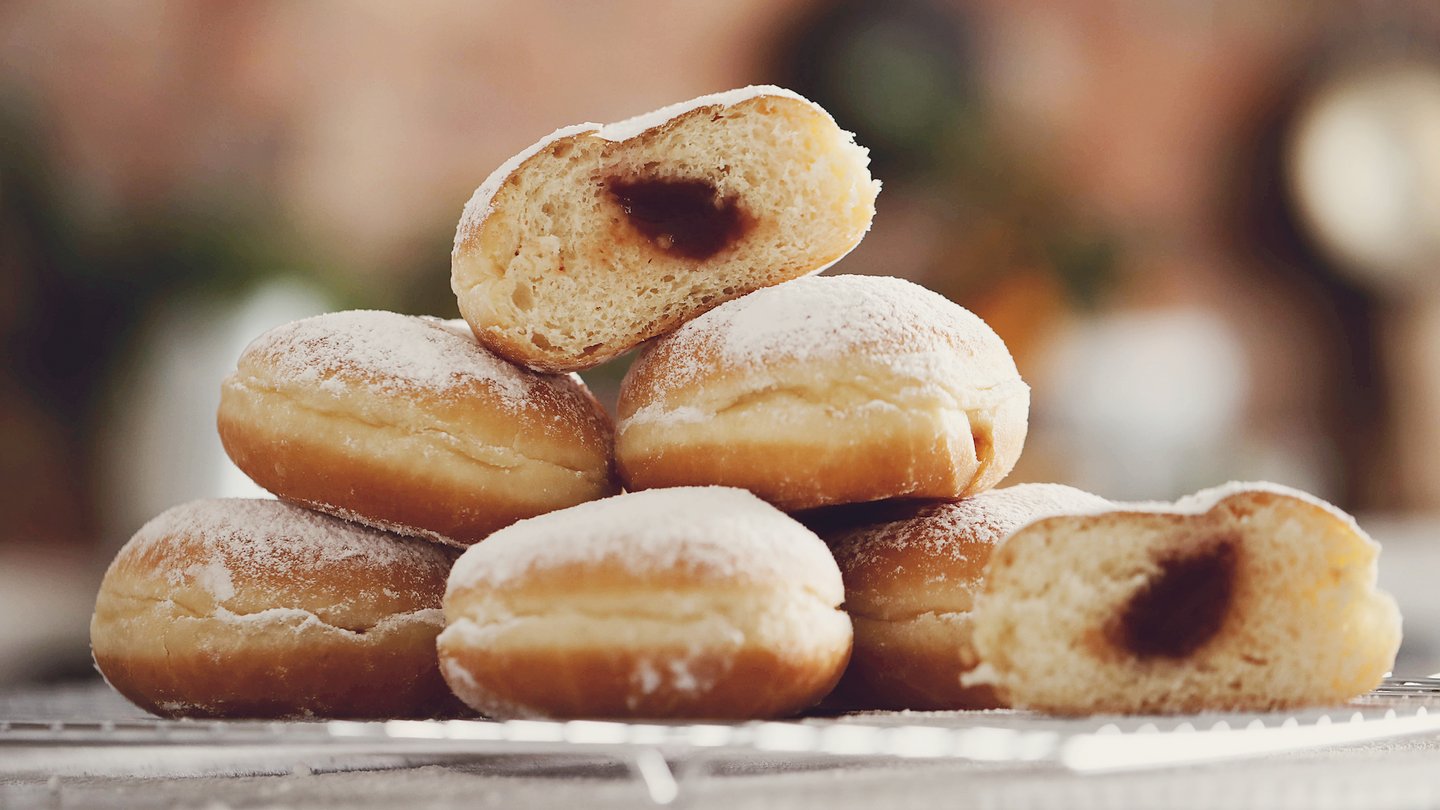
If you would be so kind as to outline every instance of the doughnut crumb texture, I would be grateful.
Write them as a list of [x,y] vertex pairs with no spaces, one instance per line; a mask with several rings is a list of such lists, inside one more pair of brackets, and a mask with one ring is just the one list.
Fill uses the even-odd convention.
[[463,711],[441,680],[433,647],[444,622],[440,599],[455,553],[433,543],[391,535],[274,500],[219,499],[193,502],[172,508],[145,525],[119,552],[102,581],[90,630],[96,666],[115,689],[142,709],[167,717],[281,718],[328,717],[365,718],[452,716]]
[[1018,460],[1028,425],[1029,392],[1002,340],[979,317],[934,292],[899,278],[843,276],[810,276],[758,291],[721,305],[645,347],[622,382],[618,411],[616,457],[622,478],[630,489],[698,485],[741,486],[788,511],[898,497],[957,499],[981,493],[1001,481]]
[[716,487],[671,489],[621,495],[519,522],[466,551],[452,571],[445,599],[446,628],[437,641],[442,671],[457,697],[489,717],[745,719],[786,716],[815,704],[836,684],[848,658],[852,638],[849,618],[838,608],[844,594],[839,572],[825,545],[811,531],[746,491]]
[[545,372],[591,368],[729,299],[828,267],[856,246],[870,226],[879,184],[869,176],[868,154],[817,105],[785,89],[761,85],[700,97],[613,125],[583,124],[558,130],[507,161],[478,188],[461,215],[452,255],[452,285],[463,314],[484,346],[514,361]]
[[987,709],[1005,705],[989,686],[964,686],[960,680],[980,662],[972,641],[971,609],[984,581],[984,569],[995,547],[1016,529],[1039,518],[1068,512],[1087,513],[1109,502],[1084,491],[1057,484],[1022,484],[989,491],[955,503],[887,502],[862,509],[852,525],[825,534],[840,567],[846,588],[845,607],[854,624],[855,640],[852,661],[837,691],[847,708],[932,710]]
[[376,311],[350,311],[309,318],[273,329],[250,344],[223,385],[217,423],[223,445],[241,471],[282,499],[385,530],[456,545],[467,545],[516,520],[618,492],[612,469],[610,420],[577,376],[539,374],[514,365],[479,346],[463,321],[448,321]]
[[1400,639],[1400,617],[1393,598],[1375,588],[1378,547],[1346,514],[1306,494],[1271,484],[1233,484],[1202,492],[1173,504],[1123,504],[1085,514],[1044,518],[1015,532],[990,559],[984,591],[973,612],[975,646],[983,663],[966,683],[989,685],[1014,706],[1062,714],[1123,713],[1182,713],[1218,710],[1259,711],[1342,703],[1375,687],[1392,667]]

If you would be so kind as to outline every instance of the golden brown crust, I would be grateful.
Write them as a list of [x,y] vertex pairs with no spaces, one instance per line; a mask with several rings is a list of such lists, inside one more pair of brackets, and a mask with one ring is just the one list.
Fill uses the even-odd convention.
[[[517,520],[614,493],[618,488],[612,472],[610,423],[602,408],[578,380],[537,375],[487,355],[468,334],[453,335],[436,322],[384,313],[341,313],[288,325],[257,340],[241,357],[236,372],[223,384],[217,422],[222,443],[238,467],[264,488],[289,501],[393,531],[465,546]],[[355,339],[369,330],[388,330],[425,348],[438,341],[447,353],[430,363],[431,376],[418,379],[399,358],[380,363],[365,355],[366,345],[316,346],[322,341]]]
[[980,662],[972,641],[971,611],[993,551],[1013,530],[1044,515],[1087,511],[1108,505],[1103,499],[1073,488],[1051,484],[1024,484],[986,492],[958,503],[895,503],[858,510],[850,526],[832,524],[825,536],[831,543],[846,586],[845,606],[855,625],[855,653],[843,687],[850,706],[865,708],[954,709],[993,708],[1006,705],[989,686],[964,686],[960,680]]
[[855,644],[850,664],[837,690],[847,707],[855,709],[931,710],[987,709],[1007,706],[990,686],[962,686],[960,676],[977,666],[978,657],[973,648],[968,618],[962,614],[926,614],[902,620],[874,620],[852,613],[855,635]]
[[875,432],[861,440],[826,445],[750,442],[740,439],[678,444],[644,454],[624,449],[617,462],[621,477],[631,491],[695,485],[720,485],[747,489],[786,511],[796,511],[836,504],[856,503],[898,497],[931,498],[962,497],[970,492],[971,477],[967,468],[977,466],[960,463],[948,452],[906,454],[903,448],[924,444],[933,445],[943,441],[918,426],[913,430],[899,429],[892,433]]
[[440,604],[453,553],[438,546],[367,529],[274,501],[219,500],[195,502],[171,509],[141,529],[120,551],[102,581],[90,630],[97,667],[117,690],[142,708],[166,716],[231,717],[333,716],[358,718],[421,717],[455,713],[459,707],[440,677],[433,643],[443,624]]
[[[565,649],[492,649],[449,647],[442,655],[445,671],[455,692],[468,703],[493,716],[541,716],[557,718],[631,718],[741,720],[790,716],[812,706],[833,689],[843,670],[848,651],[829,650],[814,655],[754,647],[720,653],[695,653],[688,649],[646,649],[643,653],[617,648]],[[678,670],[686,683],[704,684],[704,690],[677,688],[675,675]],[[470,681],[486,684],[483,691],[466,686]],[[646,674],[655,679],[647,690]]]
[[[456,436],[472,437],[485,444],[508,445],[517,434],[524,437],[529,455],[552,463],[580,467],[604,456],[613,431],[608,415],[578,377],[538,374],[515,366],[478,348],[464,323],[375,311],[350,311],[318,316],[277,327],[251,343],[240,356],[231,383],[258,392],[288,397],[319,412],[428,430],[444,428]],[[376,356],[377,343],[394,351]],[[406,368],[413,363],[425,369]]]
[[[617,487],[610,479],[538,462],[519,462],[509,466],[493,466],[454,452],[437,451],[430,438],[291,407],[282,397],[249,394],[227,382],[217,422],[222,443],[233,462],[256,483],[281,498],[340,517],[397,532],[453,544],[470,545],[515,521],[613,493]],[[250,414],[263,414],[263,419],[251,419]]]
[[[369,719],[455,716],[466,712],[442,680],[432,651],[439,625],[416,622],[387,631],[351,632],[293,618],[242,630],[233,619],[197,619],[180,610],[158,605],[140,614],[120,599],[101,596],[92,625],[95,662],[112,686],[134,704],[154,714],[169,717],[261,718],[314,717]],[[163,656],[135,655],[128,650],[139,633],[160,633],[163,638]]]
[[[881,621],[902,620],[921,614],[937,612],[958,613],[970,610],[973,597],[982,584],[985,566],[994,547],[993,541],[964,534],[949,534],[929,543],[922,519],[906,521],[888,538],[874,530],[854,532],[838,540],[833,547],[846,584],[846,608],[854,615],[862,615]],[[935,506],[927,505],[916,511],[931,511]]]

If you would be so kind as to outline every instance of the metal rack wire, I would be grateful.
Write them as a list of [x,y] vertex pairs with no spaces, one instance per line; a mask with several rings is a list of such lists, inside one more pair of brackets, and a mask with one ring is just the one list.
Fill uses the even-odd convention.
[[876,713],[778,722],[716,723],[643,723],[600,721],[319,721],[295,722],[167,720],[153,719],[99,720],[45,717],[0,717],[0,760],[6,750],[123,747],[158,749],[222,747],[237,752],[278,745],[293,751],[333,754],[468,757],[522,754],[541,756],[599,756],[627,766],[657,805],[673,803],[685,786],[725,761],[755,757],[788,762],[852,761],[858,758],[957,760],[1020,767],[1047,767],[1078,774],[1107,773],[1196,764],[1415,735],[1440,735],[1440,678],[1388,679],[1380,687],[1345,706],[1286,714],[1220,713],[1173,717],[1050,718],[1021,712]]

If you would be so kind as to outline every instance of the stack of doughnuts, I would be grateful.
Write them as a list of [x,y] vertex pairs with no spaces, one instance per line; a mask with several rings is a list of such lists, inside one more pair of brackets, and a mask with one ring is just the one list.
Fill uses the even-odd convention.
[[[281,326],[251,342],[222,388],[217,424],[223,446],[237,466],[278,501],[207,500],[176,507],[145,526],[121,549],[102,582],[91,630],[96,665],[115,688],[142,708],[171,717],[426,717],[465,711],[450,687],[476,709],[534,714],[756,717],[793,713],[820,700],[838,680],[851,647],[838,569],[816,534],[743,490],[711,488],[619,497],[612,420],[573,371],[599,364],[728,300],[823,269],[851,250],[868,230],[879,185],[868,175],[868,154],[818,106],[780,87],[756,87],[700,98],[618,124],[568,126],[523,151],[485,180],[465,208],[455,240],[451,277],[464,322],[364,311],[333,313]],[[493,536],[515,573],[502,587],[489,566],[466,565],[445,596],[455,552]],[[575,557],[557,568],[523,562],[536,534],[535,550],[574,543],[609,553]],[[599,689],[561,699],[547,687],[534,702],[502,684],[563,686],[567,679]],[[511,612],[524,609],[548,634],[507,635]],[[513,527],[516,523],[608,497],[578,517]],[[575,611],[590,611],[604,634],[571,636]],[[446,611],[459,612],[447,642],[444,678],[436,645]],[[466,644],[491,632],[509,641],[477,659]],[[634,555],[625,546],[650,538]]]
[[[1026,435],[1030,393],[1002,339],[971,311],[898,277],[816,276],[855,247],[869,228],[879,185],[869,176],[867,153],[818,106],[782,88],[754,87],[695,99],[617,124],[565,127],[522,151],[488,176],[463,210],[452,253],[451,280],[463,321],[368,311],[333,313],[285,325],[254,340],[223,384],[217,427],[230,458],[277,501],[207,500],[176,507],[143,527],[120,552],[102,584],[91,632],[97,666],[121,694],[156,714],[222,717],[437,717],[472,710],[490,717],[745,719],[795,715],[834,693],[830,707],[912,709],[1031,707],[1059,713],[1265,708],[1344,699],[1374,685],[1393,660],[1400,627],[1393,601],[1375,590],[1375,545],[1344,514],[1299,493],[1270,486],[1235,487],[1169,507],[1120,505],[1057,483],[996,488],[1018,461]],[[575,374],[642,346],[621,385],[615,424]]]

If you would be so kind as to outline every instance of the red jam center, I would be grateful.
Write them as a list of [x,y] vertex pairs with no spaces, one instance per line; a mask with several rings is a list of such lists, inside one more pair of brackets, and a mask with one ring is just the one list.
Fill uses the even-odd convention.
[[1195,652],[1217,634],[1223,625],[1233,597],[1236,566],[1236,539],[1224,538],[1209,544],[1199,553],[1160,561],[1160,575],[1144,586],[1131,598],[1121,617],[1118,642],[1137,657],[1183,658]]
[[624,180],[612,179],[607,186],[634,228],[666,252],[694,259],[707,259],[736,242],[749,229],[749,220],[733,198],[721,198],[712,184],[699,180]]

